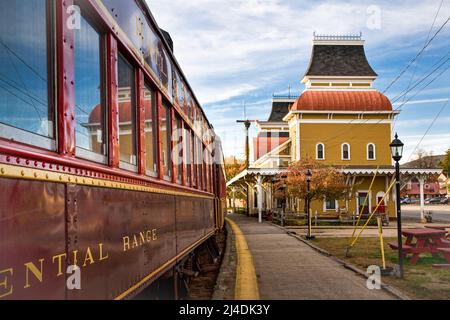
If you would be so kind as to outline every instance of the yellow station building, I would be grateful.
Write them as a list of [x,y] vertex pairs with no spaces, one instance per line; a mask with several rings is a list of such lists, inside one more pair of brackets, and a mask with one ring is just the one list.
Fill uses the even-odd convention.
[[[378,212],[387,214],[391,218],[396,218],[395,201],[395,188],[389,189],[394,180],[395,173],[389,145],[393,139],[393,122],[400,111],[394,109],[389,99],[375,88],[374,83],[378,76],[370,65],[365,54],[364,41],[360,36],[318,36],[314,35],[311,60],[302,82],[306,88],[299,97],[285,96],[274,96],[271,115],[268,121],[257,122],[258,135],[253,142],[254,157],[255,161],[245,170],[228,182],[228,186],[236,192],[248,193],[250,214],[262,214],[264,210],[284,210],[285,212],[302,213],[304,206],[301,199],[274,199],[273,184],[276,176],[285,171],[290,164],[306,157],[313,158],[326,165],[334,166],[344,173],[350,191],[347,200],[324,199],[320,201],[315,201],[310,205],[314,216],[336,217],[348,216],[357,217],[361,214],[369,214],[379,205]],[[441,170],[402,169],[402,174],[417,177],[421,183],[421,190],[428,176],[441,174]],[[367,203],[363,210],[366,197]]]

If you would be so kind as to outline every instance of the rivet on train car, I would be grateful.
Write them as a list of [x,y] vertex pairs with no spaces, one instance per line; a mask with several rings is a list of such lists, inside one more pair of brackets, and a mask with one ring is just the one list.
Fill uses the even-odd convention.
[[35,172],[34,175],[35,179],[36,178],[38,177],[38,173]]
[[3,168],[0,169],[1,174],[5,174],[5,169]]
[[7,162],[10,162],[10,156],[7,156],[6,159]]
[[30,161],[28,160],[26,160],[26,165],[29,165]]
[[16,160],[17,164],[20,164],[20,158],[17,157]]
[[39,163],[37,162],[39,161],[35,161],[34,163],[35,167],[37,167]]
[[23,176],[25,176],[25,173],[22,169],[21,174]]
[[42,163],[42,168],[46,168],[46,163]]
[[59,177],[60,182],[61,181],[62,181],[63,178],[61,174]]
[[46,175],[46,179],[48,180],[49,179],[49,175],[47,173]]

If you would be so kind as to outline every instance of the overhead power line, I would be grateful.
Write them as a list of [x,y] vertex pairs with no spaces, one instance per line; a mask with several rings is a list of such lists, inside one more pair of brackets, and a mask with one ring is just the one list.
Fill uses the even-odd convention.
[[413,64],[424,52],[429,46],[437,36],[440,33],[450,20],[450,15],[447,19],[436,32],[431,39],[429,39],[427,43],[425,45],[419,52],[407,65],[400,73],[388,86],[382,93],[386,93],[405,73]]

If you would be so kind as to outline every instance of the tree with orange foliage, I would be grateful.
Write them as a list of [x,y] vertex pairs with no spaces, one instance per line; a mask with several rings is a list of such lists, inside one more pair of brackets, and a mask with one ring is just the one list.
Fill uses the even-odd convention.
[[[348,187],[346,183],[344,174],[339,171],[335,168],[330,166],[326,166],[311,158],[306,158],[291,164],[287,171],[279,175],[275,184],[275,197],[282,199],[289,197],[299,198],[305,200],[305,206],[307,200],[311,201],[316,200],[322,200],[325,198],[339,200],[346,198],[348,194]],[[312,173],[309,196],[307,190],[307,186],[306,173],[309,168]]]

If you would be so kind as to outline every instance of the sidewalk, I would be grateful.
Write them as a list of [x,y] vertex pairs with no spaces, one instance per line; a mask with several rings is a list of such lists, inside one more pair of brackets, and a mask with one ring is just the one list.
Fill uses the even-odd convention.
[[320,300],[363,299],[374,299],[379,300],[394,299],[387,292],[378,290],[367,290],[366,285],[366,280],[327,257],[322,255],[300,241],[290,236],[278,228],[267,223],[260,224],[254,219],[239,215],[231,215],[227,217],[236,222],[245,237],[252,255],[258,283],[260,298],[264,300],[311,300],[316,299]]

